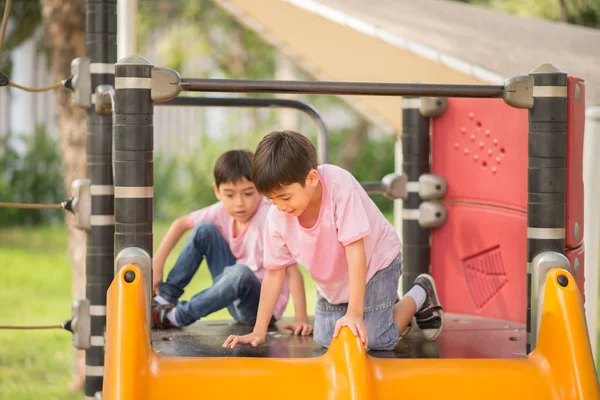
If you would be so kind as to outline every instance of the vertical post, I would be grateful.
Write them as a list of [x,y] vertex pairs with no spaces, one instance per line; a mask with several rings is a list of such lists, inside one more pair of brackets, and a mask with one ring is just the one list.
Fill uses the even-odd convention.
[[597,344],[598,306],[598,293],[600,258],[600,212],[598,208],[600,201],[600,188],[598,184],[600,180],[600,143],[600,107],[589,107],[586,111],[586,120],[584,140],[584,162],[583,166],[584,182],[584,218],[585,234],[584,238],[585,254],[585,309],[590,341],[595,360],[598,360]]
[[402,135],[403,172],[408,179],[407,188],[407,197],[403,205],[402,217],[403,261],[403,294],[408,291],[419,274],[429,272],[430,262],[430,231],[419,226],[419,208],[421,201],[419,194],[419,176],[430,172],[430,119],[420,113],[421,98],[404,97],[402,101],[403,112]]
[[136,53],[137,45],[136,27],[137,19],[137,0],[119,0],[118,5],[118,58],[119,60]]
[[567,120],[567,73],[550,64],[543,64],[530,73],[534,80],[534,87],[533,91],[534,105],[529,111],[528,166],[527,263],[527,334],[526,353],[532,350],[531,343],[535,339],[531,337],[534,310],[532,306],[532,278],[531,263],[538,254],[548,251],[564,254],[565,242],[565,202],[566,180],[566,142]]
[[[142,249],[151,257],[153,253],[152,233],[153,213],[153,103],[151,95],[153,65],[142,57],[133,55],[121,60],[115,67],[115,103],[113,109],[115,115],[114,138],[115,222],[115,258],[124,248],[135,247]],[[145,285],[151,286],[153,282],[149,278]]]
[[[86,144],[87,162],[86,176],[90,181],[91,206],[90,229],[87,236],[86,259],[86,297],[89,301],[91,325],[90,347],[86,352],[86,362],[85,393],[86,399],[93,399],[96,393],[102,390],[104,371],[104,337],[106,321],[106,294],[113,277],[114,233],[114,209],[112,163],[112,119],[110,115],[97,114],[93,105],[87,112],[87,140]],[[86,52],[90,62],[92,93],[98,85],[114,85],[114,65],[117,53],[116,44],[116,0],[86,0]]]

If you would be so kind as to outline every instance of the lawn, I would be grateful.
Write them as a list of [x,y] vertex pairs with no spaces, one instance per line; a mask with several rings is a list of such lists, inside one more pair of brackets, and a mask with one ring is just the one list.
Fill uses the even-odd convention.
[[[0,325],[56,325],[70,317],[71,289],[70,267],[66,252],[66,234],[63,226],[37,228],[0,229],[0,280],[2,287],[0,294],[0,303],[6,306],[0,314]],[[82,399],[82,393],[69,393],[67,389],[72,370],[72,351],[70,334],[62,330],[30,331],[12,331],[0,330],[0,400]],[[183,298],[187,299],[210,282],[210,277],[206,268],[201,268],[191,283]],[[311,279],[306,279],[309,310],[313,309],[315,300],[315,287]],[[159,223],[154,226],[155,249],[168,228],[167,224]],[[229,318],[227,311],[223,310],[210,317],[216,319]],[[166,265],[171,265],[183,242],[181,241]],[[293,307],[289,305],[285,315],[293,315]]]
[[[35,228],[0,229],[0,280],[2,287],[0,294],[0,303],[6,306],[0,314],[0,325],[56,325],[69,318],[71,313],[71,274],[69,261],[66,253],[67,237],[63,226]],[[68,393],[68,384],[72,371],[71,335],[66,330],[21,331],[0,330],[0,400],[82,399],[82,393]],[[210,276],[206,268],[200,268],[182,299],[186,299],[210,283]],[[167,230],[168,224],[158,223],[154,227],[155,249]],[[315,292],[314,284],[308,277],[306,281],[309,310],[314,308],[315,296],[310,294]],[[214,319],[231,318],[225,309],[208,317]],[[182,240],[166,264],[171,266],[182,245]],[[285,315],[293,315],[293,307],[290,303]]]

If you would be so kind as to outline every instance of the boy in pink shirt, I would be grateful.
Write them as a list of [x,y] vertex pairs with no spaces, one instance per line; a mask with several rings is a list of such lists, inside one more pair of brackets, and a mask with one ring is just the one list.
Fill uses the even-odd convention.
[[[154,327],[161,329],[186,326],[214,312],[226,307],[236,321],[253,326],[256,320],[261,284],[266,272],[263,266],[263,232],[266,216],[270,207],[268,201],[258,193],[250,179],[252,153],[244,150],[232,150],[221,155],[215,164],[213,189],[219,202],[178,219],[173,223],[158,249],[153,261],[153,287],[158,294],[154,297],[152,314]],[[270,323],[280,319],[286,306],[291,288],[296,308],[296,323],[289,325],[296,333],[309,334],[312,330],[307,318],[303,278],[295,263],[290,263],[286,271],[286,278],[271,314]],[[189,301],[177,301],[199,267],[205,258],[213,280],[213,285],[192,297]],[[184,233],[190,229],[194,229],[165,282],[162,282],[164,263],[170,252]]]
[[411,330],[410,322],[413,316],[427,339],[433,340],[440,334],[443,321],[443,312],[437,296],[433,279],[427,274],[420,275],[400,302],[397,293],[401,269],[401,243],[394,229],[352,175],[339,167],[328,165],[318,166],[315,148],[307,138],[295,132],[284,131],[270,133],[258,145],[252,165],[252,179],[259,191],[267,196],[275,206],[270,209],[265,226],[265,242],[264,265],[267,270],[263,283],[257,320],[253,333],[243,336],[230,336],[222,346],[232,348],[238,343],[250,343],[256,347],[264,342],[269,319],[285,280],[285,267],[297,261],[306,267],[318,286],[318,299],[315,312],[314,340],[326,348],[343,326],[347,326],[368,348],[376,350],[392,350],[401,334],[406,336]]

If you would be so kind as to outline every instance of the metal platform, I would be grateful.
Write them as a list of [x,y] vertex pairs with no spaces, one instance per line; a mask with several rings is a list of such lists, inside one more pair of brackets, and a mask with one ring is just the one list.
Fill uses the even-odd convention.
[[[381,358],[525,358],[525,325],[499,320],[453,314],[446,314],[443,333],[433,342],[423,340],[420,332],[415,331],[411,338],[400,340],[394,351],[369,351],[370,356]],[[318,357],[327,351],[312,340],[312,336],[306,337],[292,336],[289,331],[280,328],[281,321],[276,328],[269,331],[266,343],[257,348],[246,345],[239,345],[234,349],[225,349],[220,346],[230,334],[249,334],[253,328],[230,321],[201,321],[181,330],[152,330],[152,346],[161,356],[206,357],[238,357],[303,358]]]

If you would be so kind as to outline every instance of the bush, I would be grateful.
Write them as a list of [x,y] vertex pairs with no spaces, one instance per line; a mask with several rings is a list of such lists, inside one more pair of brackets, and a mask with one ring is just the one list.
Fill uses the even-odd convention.
[[[12,140],[7,142],[0,151],[0,201],[5,202],[32,203],[58,203],[64,199],[61,157],[59,153],[57,141],[49,137],[42,126],[38,126],[33,134],[17,136]],[[62,220],[62,210],[39,210],[0,208],[0,225],[33,225]]]

